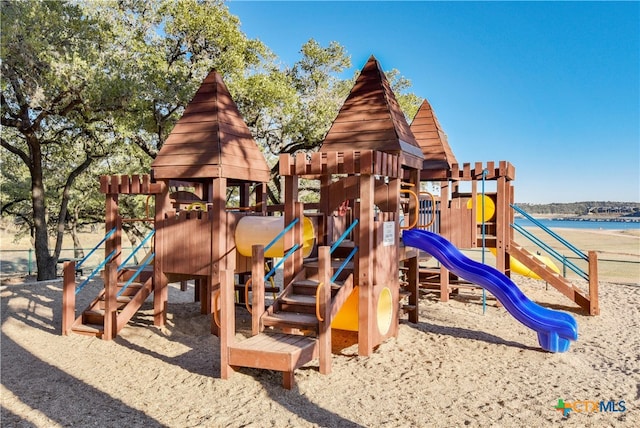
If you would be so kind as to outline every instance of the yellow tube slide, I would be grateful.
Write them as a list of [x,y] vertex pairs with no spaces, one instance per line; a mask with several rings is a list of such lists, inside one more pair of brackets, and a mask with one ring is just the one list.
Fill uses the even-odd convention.
[[[511,256],[510,259],[510,267],[512,272],[535,279],[542,279],[528,267],[515,258]],[[560,273],[559,269],[553,262],[549,257],[535,254],[535,257],[542,262],[556,273]],[[495,248],[490,248],[491,253],[495,256],[497,252]]]
[[[358,331],[359,327],[358,321],[359,317],[358,305],[359,295],[359,287],[356,286],[332,322],[331,327],[339,330]],[[378,330],[381,335],[387,334],[391,326],[393,319],[393,297],[391,291],[388,287],[383,287],[378,296],[376,306],[375,320]]]
[[[483,204],[484,199],[484,222],[488,222],[492,220],[495,214],[496,209],[495,204],[492,198],[488,195],[476,194],[476,222],[480,224],[483,222]],[[473,199],[469,199],[467,203],[467,208],[472,210]]]
[[[235,242],[238,252],[242,255],[248,257],[252,256],[252,246],[260,244],[266,246],[284,229],[284,217],[252,216],[245,216],[240,219],[236,227],[235,234]],[[312,252],[315,241],[315,233],[312,221],[308,217],[303,217],[303,256],[308,257]],[[265,257],[283,257],[285,252],[284,245],[284,239],[282,236],[269,250],[265,252]]]

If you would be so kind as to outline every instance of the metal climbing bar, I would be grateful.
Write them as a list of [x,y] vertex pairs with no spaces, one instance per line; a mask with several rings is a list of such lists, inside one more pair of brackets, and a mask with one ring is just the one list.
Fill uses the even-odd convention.
[[140,248],[142,248],[145,243],[154,235],[155,231],[156,230],[151,230],[143,240],[132,252],[118,268],[117,270],[118,272],[125,268],[128,261],[138,252]]
[[139,275],[144,269],[153,259],[156,255],[152,252],[151,256],[146,259],[138,268],[134,274],[123,286],[118,292],[116,296],[119,297],[126,289]]
[[356,218],[352,223],[338,239],[331,247],[330,250],[330,254],[339,246],[341,242],[345,239],[358,223],[360,221]]
[[98,244],[83,258],[76,264],[76,270],[78,270],[83,263],[108,239],[112,235],[116,232],[116,228],[112,228]]
[[333,275],[331,279],[331,283],[335,282],[339,275],[346,266],[354,256],[358,249],[358,247],[355,247],[350,253]]
[[560,242],[577,255],[582,259],[587,261],[589,257],[573,245],[557,234],[520,208],[515,205],[511,204],[510,206],[515,210],[537,226],[546,232],[551,236]]
[[264,278],[264,281],[267,281],[276,271],[284,262],[290,256],[298,249],[303,247],[299,244],[295,244],[278,262],[267,274]]
[[563,265],[567,266],[574,272],[584,279],[588,281],[588,274],[560,253],[532,234],[521,226],[514,224],[510,224],[513,228],[531,241],[545,250],[550,254],[557,260],[563,264]]
[[94,269],[88,277],[77,287],[75,291],[75,295],[77,295],[95,275],[98,272],[113,258],[116,253],[115,249],[95,268]]
[[293,226],[299,222],[299,218],[296,218],[286,227],[268,244],[264,247],[264,251],[267,252],[279,239],[283,237],[286,232],[290,230]]

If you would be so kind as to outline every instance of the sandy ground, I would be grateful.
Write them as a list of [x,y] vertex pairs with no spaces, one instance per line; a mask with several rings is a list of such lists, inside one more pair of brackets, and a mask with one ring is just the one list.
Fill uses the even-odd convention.
[[[527,295],[544,305],[572,313],[579,323],[580,337],[565,354],[552,354],[540,351],[535,333],[517,322],[490,298],[484,315],[479,291],[466,293],[445,304],[436,301],[435,296],[425,293],[420,302],[420,323],[401,322],[398,337],[384,342],[370,358],[357,356],[355,346],[335,350],[331,375],[320,375],[315,361],[296,371],[296,385],[292,391],[282,389],[280,373],[243,368],[228,380],[219,379],[219,339],[209,334],[210,317],[199,314],[199,304],[192,302],[192,289],[181,293],[177,287],[171,289],[168,327],[161,329],[153,328],[150,306],[145,306],[114,342],[76,335],[60,336],[61,282],[36,283],[5,282],[1,287],[2,319],[1,377],[2,427],[54,427],[58,426],[279,427],[417,427],[487,426],[496,427],[573,427],[638,426],[640,415],[640,286],[601,283],[601,316],[589,318],[564,297],[536,280],[519,277],[515,280]],[[555,408],[560,398],[566,401],[624,401],[625,412],[570,413],[567,419]],[[237,308],[239,339],[250,324],[245,309]],[[95,282],[79,296],[93,297],[100,284]]]
[[[566,353],[552,354],[541,351],[535,334],[490,300],[483,315],[480,291],[466,292],[446,303],[439,303],[434,295],[425,293],[420,299],[420,323],[414,324],[402,320],[397,337],[384,342],[371,357],[358,357],[356,347],[335,348],[331,375],[320,375],[316,360],[296,371],[296,387],[289,391],[282,388],[280,373],[242,368],[230,380],[219,380],[219,339],[209,334],[210,317],[199,313],[199,303],[193,303],[193,290],[183,292],[172,286],[167,327],[160,329],[153,327],[150,304],[146,304],[115,341],[107,342],[84,336],[61,336],[61,281],[30,283],[11,278],[0,285],[1,318],[1,423],[2,427],[115,426],[218,427],[460,427],[464,426],[501,427],[640,427],[640,273],[638,264],[625,264],[614,270],[620,281],[604,280],[600,285],[601,316],[587,317],[572,302],[542,282],[514,275],[514,280],[530,298],[543,305],[568,312],[577,317],[579,338]],[[634,232],[567,232],[572,239],[585,240],[579,248],[600,250],[602,258],[628,254],[633,261],[640,250],[640,236]],[[555,407],[560,399],[586,410],[584,401],[615,401],[617,412],[570,412],[566,418]],[[250,323],[246,310],[237,308],[238,340],[246,334]],[[101,284],[94,281],[79,296],[79,309],[95,296]]]

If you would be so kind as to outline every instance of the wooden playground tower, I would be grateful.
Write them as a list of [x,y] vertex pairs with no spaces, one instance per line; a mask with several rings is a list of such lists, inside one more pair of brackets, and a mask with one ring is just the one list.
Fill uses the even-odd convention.
[[[497,190],[491,196],[497,212],[482,242],[497,249],[497,267],[509,275],[509,256],[523,250],[515,246],[511,232],[514,168],[507,162],[458,166],[428,102],[424,102],[410,127],[406,120],[376,58],[369,58],[318,152],[280,156],[279,172],[284,182],[282,207],[266,206],[266,184],[270,179],[270,171],[219,74],[213,71],[207,76],[154,161],[151,176],[110,176],[101,178],[101,190],[106,196],[106,231],[116,230],[106,241],[106,254],[115,253],[104,266],[105,289],[76,319],[73,291],[76,287],[73,262],[65,263],[63,333],[75,332],[113,339],[153,291],[154,325],[165,325],[169,283],[194,280],[202,313],[212,314],[211,331],[220,337],[221,377],[228,378],[238,366],[283,371],[283,385],[290,389],[294,383],[293,371],[317,357],[321,374],[331,371],[332,332],[348,330],[357,341],[359,355],[370,355],[381,342],[396,335],[403,311],[411,322],[418,322],[418,290],[428,272],[421,272],[419,251],[401,245],[401,211],[408,227],[431,227],[462,248],[478,247],[477,200],[479,180],[497,180]],[[134,283],[124,286],[136,275],[135,269],[121,266],[121,218],[117,210],[119,194],[152,195],[155,199],[154,223],[154,261],[140,269]],[[244,340],[235,339],[236,296],[244,293],[252,318],[252,336]],[[282,264],[282,289],[270,305],[265,304],[265,284],[274,271],[273,260]],[[320,202],[308,205],[299,201],[299,179],[319,180]],[[430,194],[431,206],[423,210],[419,188],[422,181],[438,182],[442,191],[438,199]],[[437,273],[442,300],[446,300],[452,287],[449,274],[441,267]],[[273,240],[256,239],[250,231],[266,227],[273,232]],[[471,193],[461,193],[457,187],[460,181],[471,181]],[[239,204],[227,203],[231,190],[238,198]],[[273,255],[276,241],[281,248]]]

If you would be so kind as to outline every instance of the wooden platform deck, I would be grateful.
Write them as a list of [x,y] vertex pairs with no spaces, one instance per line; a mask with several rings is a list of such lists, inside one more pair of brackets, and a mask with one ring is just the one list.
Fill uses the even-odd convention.
[[277,333],[262,333],[229,346],[229,365],[234,366],[274,370],[283,372],[283,386],[288,389],[292,389],[294,382],[293,371],[318,357],[318,342],[316,338],[306,336]]

